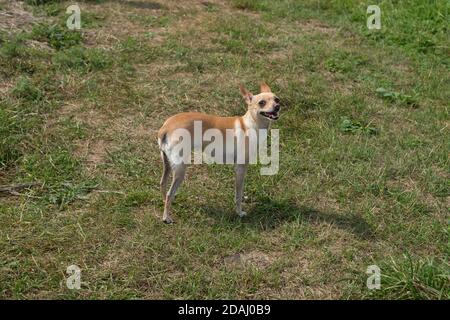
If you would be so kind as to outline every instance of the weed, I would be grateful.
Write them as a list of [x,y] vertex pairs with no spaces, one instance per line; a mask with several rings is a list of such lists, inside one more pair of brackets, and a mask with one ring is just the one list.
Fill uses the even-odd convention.
[[417,100],[415,96],[407,95],[397,92],[391,91],[381,87],[380,87],[376,89],[377,94],[384,99],[391,102],[403,104],[414,107],[417,107]]
[[447,300],[450,299],[450,266],[448,262],[444,260],[432,259],[413,259],[410,255],[405,255],[399,259],[391,259],[390,262],[381,264],[381,291],[378,295],[385,298],[396,299],[443,299]]
[[71,203],[76,200],[88,200],[88,194],[94,189],[98,187],[97,183],[90,181],[84,181],[75,185],[71,182],[63,182],[57,185],[51,187],[51,189],[47,197],[47,201],[58,206],[60,210],[66,208]]
[[44,97],[44,95],[42,91],[37,87],[28,79],[24,77],[21,77],[18,81],[15,87],[13,88],[12,93],[16,98],[27,100],[25,101],[36,102],[41,101]]
[[370,123],[366,124],[362,124],[361,122],[353,120],[347,118],[343,118],[341,123],[340,125],[340,129],[342,132],[349,133],[362,133],[372,135],[377,134],[378,132],[377,128],[374,127],[370,125]]
[[245,10],[259,11],[263,11],[268,9],[268,6],[266,5],[266,1],[262,1],[242,0],[233,0],[232,3],[235,8]]
[[32,38],[39,41],[46,41],[49,45],[58,50],[72,47],[80,44],[82,40],[82,36],[80,32],[76,30],[72,31],[66,28],[55,24],[51,25],[43,23],[41,23],[34,26],[31,35]]

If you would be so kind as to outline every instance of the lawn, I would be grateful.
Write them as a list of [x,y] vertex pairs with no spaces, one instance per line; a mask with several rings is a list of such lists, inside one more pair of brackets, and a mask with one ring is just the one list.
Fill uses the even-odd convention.
[[[441,1],[263,0],[190,0],[182,1],[104,0],[78,1],[81,11],[81,31],[66,28],[68,1],[44,0],[0,1],[0,298],[9,299],[208,299],[450,299],[450,215],[449,112],[450,90],[449,1]],[[249,215],[242,219],[234,214],[234,171],[229,165],[191,166],[174,202],[174,226],[161,223],[163,204],[158,186],[162,168],[156,137],[157,130],[170,115],[190,110],[227,116],[244,114],[246,107],[237,87],[243,83],[256,94],[261,81],[266,81],[283,102],[281,118],[272,127],[280,130],[280,171],[274,176],[260,176],[259,165],[250,167],[246,179],[244,209]],[[367,5],[378,3],[381,9],[381,30],[367,30]],[[373,264],[381,269],[381,289],[368,290],[366,269]],[[72,264],[81,268],[81,289],[67,288],[67,267]],[[24,188],[4,189],[21,183],[31,184]]]

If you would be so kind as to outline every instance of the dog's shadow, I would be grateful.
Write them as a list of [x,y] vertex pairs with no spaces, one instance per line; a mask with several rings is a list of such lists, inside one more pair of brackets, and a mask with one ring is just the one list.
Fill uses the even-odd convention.
[[[139,9],[145,9],[156,10],[167,9],[167,7],[158,2],[154,1],[124,0],[106,0],[103,2],[113,2],[126,6]],[[101,5],[103,4],[99,3],[94,2],[93,4]]]
[[202,211],[215,220],[216,223],[225,226],[235,227],[237,225],[254,228],[260,230],[269,230],[274,229],[286,222],[293,221],[299,221],[303,223],[313,224],[326,223],[347,231],[360,238],[369,239],[374,237],[374,232],[372,228],[362,216],[352,213],[341,214],[337,213],[320,211],[310,207],[299,206],[290,200],[277,201],[269,198],[257,198],[247,212],[247,216],[240,218],[236,215],[231,215],[229,209],[220,208],[209,206],[203,206]]

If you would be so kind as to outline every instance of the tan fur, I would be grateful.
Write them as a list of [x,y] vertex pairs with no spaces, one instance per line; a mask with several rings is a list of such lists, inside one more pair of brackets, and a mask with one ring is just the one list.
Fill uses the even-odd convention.
[[162,139],[164,135],[170,136],[173,131],[177,129],[182,128],[187,129],[193,136],[194,125],[194,121],[202,121],[202,127],[203,131],[208,129],[215,128],[220,129],[225,134],[225,129],[234,129],[236,120],[240,121],[242,124],[242,117],[221,117],[195,112],[188,112],[174,115],[167,120],[160,129],[158,133],[158,138]]

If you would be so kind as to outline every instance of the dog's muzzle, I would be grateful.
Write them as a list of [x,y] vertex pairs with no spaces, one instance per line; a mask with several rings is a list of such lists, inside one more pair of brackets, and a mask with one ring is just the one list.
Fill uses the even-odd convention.
[[267,112],[261,111],[260,114],[265,117],[271,120],[276,120],[280,117],[279,116],[280,105],[276,105],[273,107],[273,111]]

